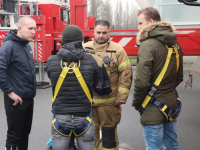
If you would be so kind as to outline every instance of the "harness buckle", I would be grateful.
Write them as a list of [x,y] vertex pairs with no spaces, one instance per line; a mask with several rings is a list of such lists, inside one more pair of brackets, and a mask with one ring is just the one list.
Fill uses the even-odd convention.
[[141,106],[138,110],[140,115],[142,115],[144,108]]
[[154,84],[154,87],[153,85],[151,89],[148,93],[148,95],[152,97],[153,97],[155,92],[157,91],[157,88]]
[[180,48],[178,44],[175,44],[171,46],[174,48],[179,49]]
[[65,63],[65,67],[68,69],[72,69],[76,67],[75,63],[73,62],[72,61],[73,66],[72,67],[68,67],[67,64],[68,63]]
[[59,124],[58,129],[59,131],[63,132],[63,131],[65,127],[64,127],[60,125]]

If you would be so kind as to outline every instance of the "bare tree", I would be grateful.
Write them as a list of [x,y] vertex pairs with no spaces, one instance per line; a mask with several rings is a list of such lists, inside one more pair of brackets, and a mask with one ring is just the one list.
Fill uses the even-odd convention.
[[122,4],[121,0],[117,0],[116,9],[115,10],[115,14],[114,19],[115,17],[114,21],[115,19],[114,26],[115,24],[115,29],[121,29],[122,27],[122,16],[123,18],[122,10],[123,12]]
[[131,12],[129,10],[129,3],[126,3],[126,5],[124,9],[123,10],[123,14],[122,23],[123,29],[130,29],[130,14]]
[[131,29],[137,29],[138,24],[137,17],[138,9],[136,5],[132,3],[131,7],[131,11],[130,15],[131,13],[130,17],[130,21],[131,25],[130,24]]
[[97,1],[95,0],[88,0],[88,16],[96,16],[97,14]]
[[107,14],[106,13],[106,6],[104,2],[102,1],[104,0],[96,0],[99,1],[98,4],[98,17],[96,18],[100,19],[104,19]]
[[116,29],[137,29],[137,14],[138,10],[135,4],[131,2],[132,3],[126,3],[125,7],[123,9],[122,4],[122,0],[116,0],[116,4],[115,9],[114,11],[110,0],[88,0],[88,15],[91,16],[96,16],[96,19],[104,19],[109,21],[112,27],[113,24],[115,30]]
[[104,10],[103,7],[104,9],[104,4],[102,0],[88,0],[88,16],[96,16],[97,19],[101,19],[104,13],[103,10]]
[[102,19],[104,19],[108,21],[109,21],[109,22],[112,26],[113,16],[113,11],[112,6],[110,0],[105,0],[104,2],[104,6],[103,10],[104,14],[103,13]]

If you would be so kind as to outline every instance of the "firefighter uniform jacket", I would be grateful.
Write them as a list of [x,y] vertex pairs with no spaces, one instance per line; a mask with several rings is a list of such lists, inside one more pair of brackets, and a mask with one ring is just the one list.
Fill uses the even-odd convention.
[[[107,95],[100,96],[96,93],[94,92],[93,100],[94,106],[97,105],[106,105],[113,104],[115,100],[124,103],[125,103],[128,97],[130,88],[131,87],[132,77],[132,71],[130,62],[126,53],[122,46],[114,42],[113,42],[109,39],[107,43],[103,44],[97,44],[95,40],[87,43],[82,46],[85,48],[87,54],[89,54],[93,55],[97,62],[100,68],[101,67],[103,63],[106,69],[110,79],[111,88],[113,92]],[[110,60],[110,65],[105,64],[103,61],[103,57],[106,57],[104,56],[109,56]]]

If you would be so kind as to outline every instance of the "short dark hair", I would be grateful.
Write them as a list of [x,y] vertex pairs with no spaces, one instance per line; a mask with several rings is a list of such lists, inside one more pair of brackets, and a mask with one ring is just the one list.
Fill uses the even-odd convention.
[[110,23],[106,20],[100,19],[95,22],[95,27],[98,25],[107,26],[109,29]]
[[158,11],[158,10],[153,7],[149,7],[145,8],[139,11],[137,15],[138,16],[142,14],[144,14],[147,21],[150,21],[148,20],[152,19],[157,22],[162,20],[161,19],[159,12]]

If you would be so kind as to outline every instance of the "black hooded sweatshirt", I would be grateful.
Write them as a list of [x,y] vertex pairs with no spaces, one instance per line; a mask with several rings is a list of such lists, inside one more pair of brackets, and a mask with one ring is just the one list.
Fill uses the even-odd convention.
[[[62,67],[64,67],[64,64],[60,61],[69,63],[74,62],[78,66],[80,65],[79,69],[88,87],[92,97],[93,95],[93,87],[95,87],[98,81],[98,65],[92,55],[86,55],[84,50],[82,46],[82,42],[80,41],[76,41],[65,44],[61,47],[57,55],[51,56],[48,58],[47,65],[47,72],[49,77],[51,81],[53,94],[54,94],[55,87],[56,85],[61,72],[62,72]],[[53,112],[56,114],[68,114],[80,116],[86,116],[90,113],[91,109],[91,104],[89,100],[83,90],[79,82],[74,73],[68,73],[65,78],[60,89],[56,98],[53,104]],[[73,71],[70,68],[69,72]],[[80,59],[80,63],[79,65],[79,61]]]
[[4,43],[2,45],[0,49],[0,87],[5,94],[9,94],[9,93],[13,92],[20,96],[23,100],[25,98],[30,99],[34,98],[36,93],[36,85],[35,68],[35,64],[34,62],[32,50],[29,44],[28,45],[29,41],[27,41],[17,36],[17,30],[10,30],[5,36],[3,40]]

